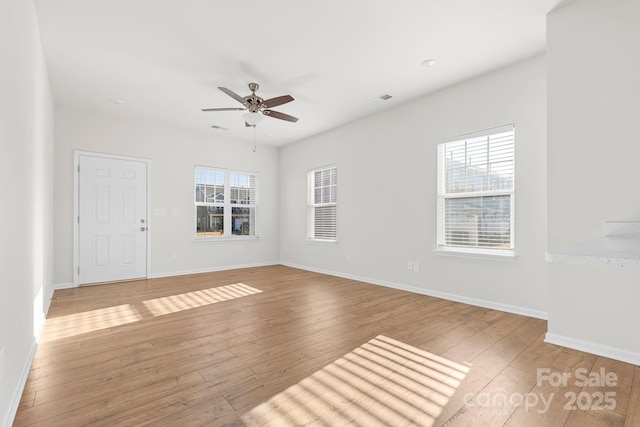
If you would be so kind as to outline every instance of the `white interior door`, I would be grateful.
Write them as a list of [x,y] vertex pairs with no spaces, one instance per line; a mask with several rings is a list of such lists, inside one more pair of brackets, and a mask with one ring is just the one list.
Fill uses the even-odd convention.
[[143,161],[126,160],[87,155],[80,155],[78,159],[79,166],[78,181],[78,284],[85,284],[115,281],[146,277],[147,267],[147,163]]

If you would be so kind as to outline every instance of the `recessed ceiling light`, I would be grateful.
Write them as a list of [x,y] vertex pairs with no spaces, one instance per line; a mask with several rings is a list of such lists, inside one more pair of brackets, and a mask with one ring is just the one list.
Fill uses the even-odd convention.
[[124,100],[112,98],[113,99],[109,99],[110,102],[117,105],[124,105],[125,103],[125,101]]
[[420,64],[424,67],[431,67],[435,65],[436,64],[436,60],[434,59],[428,59],[426,60],[425,60]]

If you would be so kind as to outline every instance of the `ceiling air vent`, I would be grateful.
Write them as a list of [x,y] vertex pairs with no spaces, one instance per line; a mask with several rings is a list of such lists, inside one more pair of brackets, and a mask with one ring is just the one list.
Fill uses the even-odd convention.
[[210,126],[214,129],[224,131],[228,131],[228,128],[223,127],[216,125],[215,125]]
[[384,101],[388,100],[392,98],[392,96],[388,94],[385,94],[379,97],[379,98]]

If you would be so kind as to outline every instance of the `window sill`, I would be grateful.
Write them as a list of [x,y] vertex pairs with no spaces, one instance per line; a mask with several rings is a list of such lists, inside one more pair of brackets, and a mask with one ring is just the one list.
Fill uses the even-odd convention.
[[260,240],[260,236],[249,236],[245,237],[244,236],[240,237],[218,237],[202,238],[198,238],[193,240],[193,244],[199,245],[202,244],[214,244],[231,242],[244,241],[253,241]]
[[434,251],[436,255],[462,258],[475,259],[503,262],[515,262],[516,256],[514,250],[500,251],[489,251],[455,248],[456,249],[448,248],[439,248]]
[[337,244],[337,240],[331,240],[313,239],[309,238],[305,241],[309,244],[319,245],[326,246],[336,246]]

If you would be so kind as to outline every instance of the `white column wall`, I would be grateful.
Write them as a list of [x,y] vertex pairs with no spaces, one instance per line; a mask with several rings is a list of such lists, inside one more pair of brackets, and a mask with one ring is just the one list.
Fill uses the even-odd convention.
[[[550,250],[560,250],[602,236],[605,221],[640,221],[640,200],[638,189],[640,181],[640,144],[637,127],[640,110],[640,56],[638,48],[640,41],[640,2],[633,0],[579,0],[549,13],[547,22],[548,54],[548,238]],[[555,342],[620,359],[640,363],[640,335],[635,331],[640,323],[640,269],[582,265],[550,264],[549,269],[549,340]]]
[[0,199],[2,206],[0,213],[0,258],[2,278],[0,285],[0,350],[3,368],[0,379],[0,425],[11,425],[36,346],[35,338],[39,336],[52,287],[52,249],[53,185],[52,164],[53,142],[53,103],[32,0],[7,0],[0,3]]

